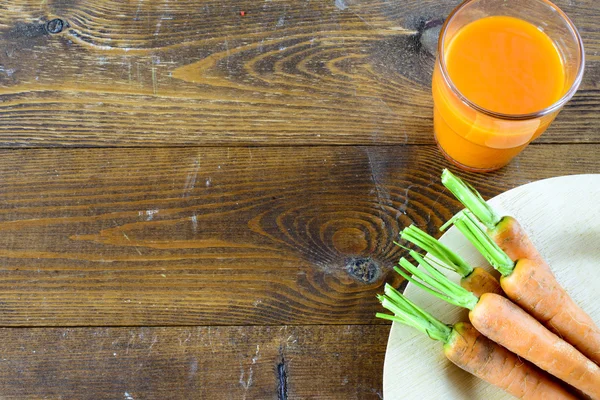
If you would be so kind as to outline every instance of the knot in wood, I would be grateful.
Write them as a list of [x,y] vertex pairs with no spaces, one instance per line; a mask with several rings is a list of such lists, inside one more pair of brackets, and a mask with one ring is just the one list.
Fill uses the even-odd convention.
[[366,283],[371,283],[376,282],[379,278],[381,274],[381,269],[377,262],[376,262],[370,258],[361,257],[357,258],[351,258],[347,261],[346,268],[347,272],[355,279],[361,282]]
[[46,29],[48,33],[52,34],[56,34],[61,33],[65,25],[64,21],[61,19],[57,18],[52,20],[51,20],[46,23]]

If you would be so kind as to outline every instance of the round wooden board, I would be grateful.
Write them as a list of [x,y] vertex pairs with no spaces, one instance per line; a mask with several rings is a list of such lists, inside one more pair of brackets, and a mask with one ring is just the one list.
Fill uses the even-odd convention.
[[[490,200],[490,204],[503,215],[507,214],[515,216],[525,228],[539,250],[551,266],[559,281],[579,304],[600,324],[600,302],[595,298],[600,291],[600,174],[556,177],[527,184],[506,192]],[[440,399],[451,400],[490,400],[509,399],[513,397],[461,370],[446,360],[442,353],[442,344],[413,329],[394,322],[389,336],[384,367],[384,399],[389,400],[399,399],[406,400]],[[446,323],[454,323],[468,318],[465,311],[441,301],[436,298],[409,284],[405,292],[408,297]],[[489,265],[453,226],[440,240],[460,254],[473,265]],[[458,281],[456,275],[447,273],[454,281]]]

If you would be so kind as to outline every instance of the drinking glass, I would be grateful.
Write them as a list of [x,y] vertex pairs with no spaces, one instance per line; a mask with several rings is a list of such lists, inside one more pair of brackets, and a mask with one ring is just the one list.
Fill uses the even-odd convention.
[[[433,74],[432,87],[434,103],[434,131],[436,142],[446,158],[462,169],[479,172],[491,171],[505,166],[531,142],[545,131],[567,101],[569,101],[579,87],[584,72],[584,51],[581,37],[570,19],[556,6],[547,0],[467,0],[457,7],[449,16],[441,29],[438,46],[438,53]],[[448,71],[446,61],[447,50],[455,35],[468,24],[479,19],[492,16],[505,16],[518,18],[534,25],[551,39],[563,63],[564,75],[564,91],[561,97],[548,107],[524,114],[506,114],[492,111],[481,106],[461,93],[455,85]]]

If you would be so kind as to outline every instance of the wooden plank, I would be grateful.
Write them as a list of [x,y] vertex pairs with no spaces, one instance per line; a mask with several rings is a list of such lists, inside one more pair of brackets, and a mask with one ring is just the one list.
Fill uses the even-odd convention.
[[[351,147],[328,147],[157,149],[52,149],[0,150],[0,326],[181,325],[330,324],[375,323],[374,313],[379,309],[375,296],[385,281],[400,284],[396,273],[390,273],[402,252],[393,243],[400,229],[413,222],[435,234],[440,225],[461,208],[439,183],[439,173],[447,164],[433,146]],[[466,175],[487,197],[529,181],[565,174],[600,172],[599,145],[533,145],[511,165],[497,173]]]
[[389,326],[355,326],[241,327],[98,328],[2,329],[0,372],[3,399],[65,398],[86,400],[117,399],[280,399],[381,399],[383,362]]
[[[72,1],[0,0],[0,67],[0,147],[92,146],[147,146],[281,144],[433,144],[430,75],[434,59],[436,28],[458,1],[442,2],[435,0],[405,2],[326,0],[257,2],[253,1],[185,0],[175,2],[98,0]],[[581,90],[539,142],[599,142],[600,78],[600,30],[597,23],[600,7],[595,0],[559,0],[558,4],[572,17],[584,37],[587,54],[587,70]]]

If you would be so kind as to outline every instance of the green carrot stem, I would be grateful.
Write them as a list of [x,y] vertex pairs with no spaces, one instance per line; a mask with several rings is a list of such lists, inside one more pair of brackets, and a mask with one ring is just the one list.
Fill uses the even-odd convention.
[[394,316],[377,313],[377,317],[402,323],[413,327],[428,335],[430,338],[447,343],[449,337],[452,329],[413,303],[391,286],[386,284],[385,289],[385,295],[378,296],[384,308],[394,313]]
[[473,309],[478,301],[477,296],[455,283],[451,281],[426,260],[416,253],[411,251],[411,256],[425,269],[419,269],[404,258],[400,258],[400,264],[411,276],[399,268],[394,267],[395,271],[397,272],[410,282],[414,284],[418,287],[443,300],[457,306],[469,309]]
[[453,225],[456,219],[460,218],[464,210],[462,210],[459,212],[451,218],[438,229],[443,232],[444,231],[449,227]]
[[388,320],[399,323],[406,324],[405,322],[406,320],[395,315],[386,314],[382,313],[377,313],[374,315],[378,318]]
[[466,261],[440,242],[422,230],[412,224],[401,232],[401,238],[414,244],[441,261],[462,277],[465,277],[469,275],[473,272],[473,267],[469,265]]
[[453,221],[454,224],[469,241],[484,257],[490,264],[504,276],[508,276],[513,272],[515,264],[510,258],[490,237],[479,225],[473,215],[469,211],[465,210],[459,214]]
[[[454,267],[450,268],[445,264],[443,264],[438,261],[437,262],[435,258],[430,258],[430,261],[438,266],[438,267],[451,270],[451,271],[455,272],[457,271],[453,268]],[[409,248],[398,243],[394,241],[393,242],[394,244],[405,250],[409,252],[413,250]]]
[[487,228],[491,229],[495,227],[502,217],[497,214],[494,210],[482,197],[474,188],[453,174],[445,168],[442,173],[441,178],[443,185],[451,191],[457,199],[483,223]]

